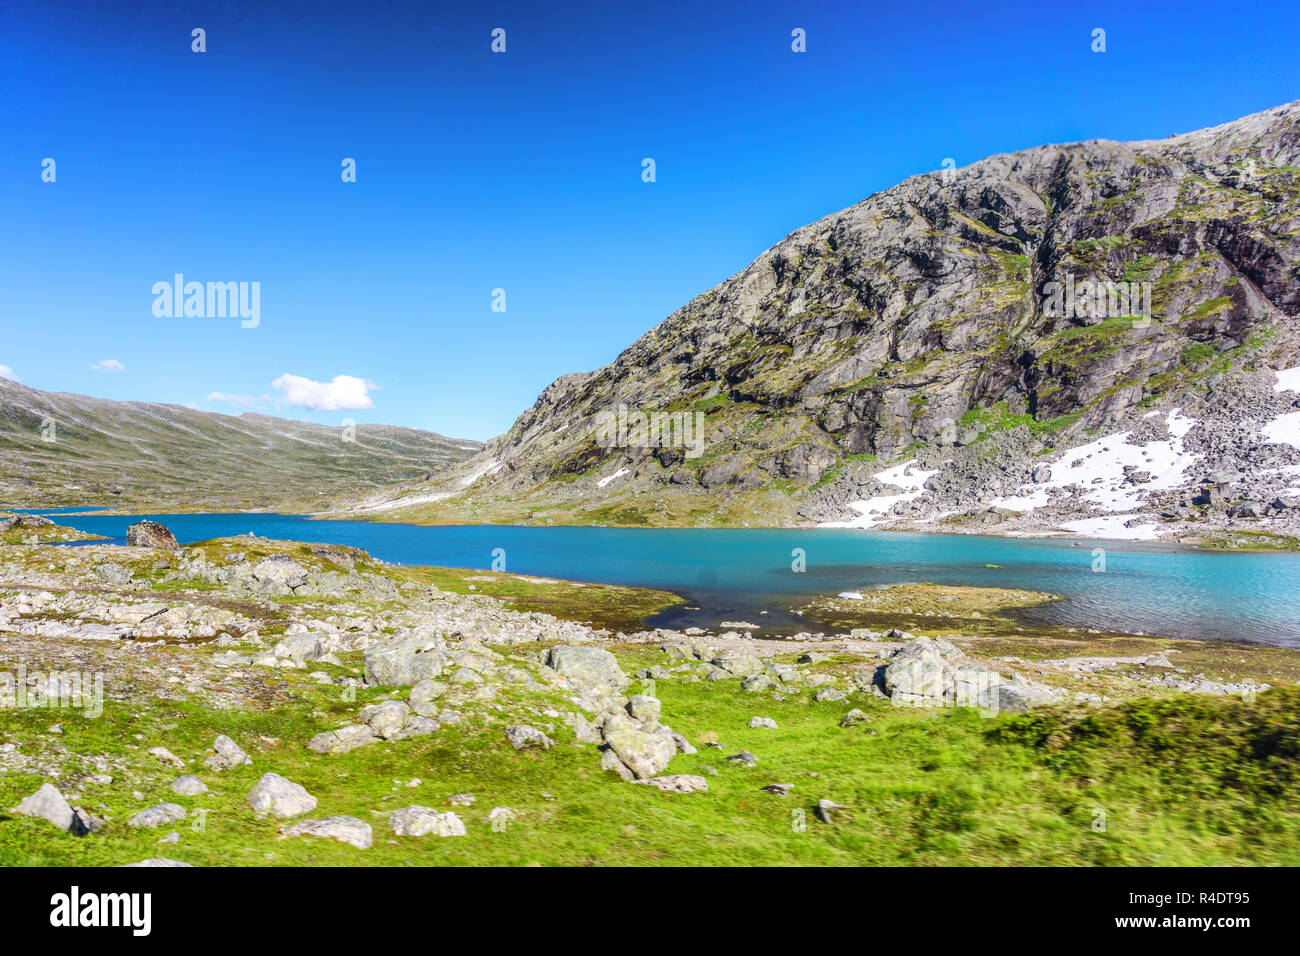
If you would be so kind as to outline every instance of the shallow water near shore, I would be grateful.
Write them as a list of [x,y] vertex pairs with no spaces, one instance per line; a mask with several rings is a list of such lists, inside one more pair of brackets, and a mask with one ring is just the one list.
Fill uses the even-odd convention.
[[[146,517],[166,523],[183,543],[252,532],[262,537],[357,546],[390,563],[491,569],[498,548],[509,573],[658,588],[682,594],[689,604],[663,612],[650,623],[675,627],[717,627],[722,621],[747,621],[772,634],[819,628],[789,611],[816,597],[896,583],[927,581],[942,584],[1026,589],[1063,595],[1065,599],[1019,612],[1023,621],[1172,637],[1248,641],[1300,648],[1300,555],[1276,553],[1224,554],[1129,542],[1030,539],[835,530],[663,529],[484,526],[436,527],[349,521],[316,521],[301,515],[258,514],[82,515],[60,517],[61,523],[124,543],[127,526]],[[1094,571],[1095,548],[1104,548],[1105,571]],[[801,548],[806,571],[793,570]]]

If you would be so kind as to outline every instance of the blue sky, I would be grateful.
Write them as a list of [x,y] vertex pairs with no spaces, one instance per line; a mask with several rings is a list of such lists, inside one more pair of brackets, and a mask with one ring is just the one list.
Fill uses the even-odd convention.
[[[502,432],[555,376],[599,367],[693,296],[725,279],[793,230],[953,157],[958,164],[1046,142],[1160,137],[1222,122],[1300,97],[1300,20],[1292,3],[888,3],[669,3],[523,3],[201,4],[144,12],[146,5],[25,3],[0,9],[0,281],[4,293],[0,369],[37,388],[236,411],[241,400],[267,412],[319,421],[391,422],[481,440]],[[243,329],[236,318],[155,317],[152,286],[180,271],[188,280],[260,282],[260,325]],[[191,28],[206,29],[207,53],[191,53]],[[506,29],[506,54],[489,51],[494,27]],[[357,160],[357,183],[340,181],[343,158]],[[790,51],[793,28],[807,31],[807,53]],[[642,158],[655,158],[657,182],[641,182]],[[1091,52],[1091,31],[1106,29],[1106,53]],[[41,182],[43,158],[56,159],[56,182]],[[491,311],[495,288],[506,290],[506,312]]]

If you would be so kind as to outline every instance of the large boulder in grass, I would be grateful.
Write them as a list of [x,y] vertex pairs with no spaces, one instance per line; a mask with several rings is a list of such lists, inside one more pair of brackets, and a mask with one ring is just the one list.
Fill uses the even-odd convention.
[[83,822],[58,789],[51,784],[45,783],[34,793],[29,796],[9,812],[17,816],[27,816],[43,819],[60,829],[78,835],[83,835],[88,831]]
[[317,799],[304,788],[275,773],[266,773],[248,795],[248,801],[253,810],[258,813],[271,813],[278,817],[287,818],[300,816],[313,810],[317,805]]
[[905,702],[922,705],[941,706],[954,700],[955,668],[942,652],[942,648],[929,638],[920,638],[906,643],[892,655],[884,670],[884,686],[889,696],[897,702]]
[[549,651],[546,664],[581,689],[589,691],[618,691],[627,687],[630,681],[621,669],[613,654],[601,648],[581,645],[555,646]]
[[284,594],[304,585],[306,581],[306,570],[288,555],[276,554],[263,559],[252,566],[251,571],[258,590],[273,594]]
[[413,685],[428,679],[439,677],[452,660],[445,639],[432,628],[414,628],[377,642],[365,651],[364,670],[366,683],[370,685],[399,686]]
[[127,531],[127,544],[133,546],[161,549],[174,550],[179,547],[177,540],[172,532],[164,525],[155,521],[144,520],[131,525]]
[[647,731],[629,717],[612,715],[604,722],[603,737],[607,746],[637,779],[646,779],[660,775],[677,751],[677,746],[672,736]]
[[440,812],[425,806],[413,805],[393,812],[390,816],[390,825],[394,833],[399,836],[424,836],[432,834],[441,837],[465,836],[467,832],[463,822],[454,812]]
[[894,703],[915,706],[975,706],[995,711],[1020,712],[1062,700],[1064,695],[1051,687],[1031,681],[1018,674],[1004,681],[999,672],[979,662],[966,659],[961,651],[946,640],[922,637],[908,641],[892,655],[884,669],[883,682],[886,692]]

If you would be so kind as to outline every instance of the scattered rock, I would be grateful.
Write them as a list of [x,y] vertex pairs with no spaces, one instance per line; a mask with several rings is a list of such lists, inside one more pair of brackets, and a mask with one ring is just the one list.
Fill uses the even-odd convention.
[[179,768],[183,768],[185,764],[167,749],[159,746],[148,749],[148,753],[160,760],[170,764],[174,767]]
[[195,775],[184,775],[175,779],[171,785],[171,789],[179,795],[192,796],[199,795],[208,792],[208,787]]
[[139,828],[153,828],[177,822],[186,818],[187,812],[185,808],[175,803],[163,803],[147,809],[136,814],[127,821],[128,826]]
[[515,750],[534,749],[548,750],[553,745],[553,741],[544,733],[536,728],[526,725],[512,725],[506,729],[505,734],[508,741]]
[[213,747],[214,753],[204,760],[205,765],[211,769],[218,771],[224,771],[235,767],[253,763],[252,759],[229,737],[225,735],[221,735],[216,738]]
[[60,829],[78,835],[83,835],[89,831],[84,828],[81,820],[59,790],[51,784],[45,783],[35,792],[26,798],[15,808],[11,811],[14,815],[35,817],[46,820]]
[[166,858],[150,858],[134,863],[128,864],[124,864],[123,867],[178,867],[192,868],[192,864]]
[[333,816],[324,818],[301,820],[280,829],[281,838],[304,836],[334,839],[364,850],[372,847],[372,829],[370,825],[354,817],[348,816]]
[[665,792],[680,793],[707,792],[709,788],[706,779],[702,776],[683,774],[674,774],[633,781],[636,783],[650,785]]
[[270,812],[276,816],[284,818],[296,817],[309,812],[317,806],[317,799],[300,785],[291,782],[279,774],[269,772],[264,774],[248,795],[248,802],[254,811],[260,813]]
[[838,726],[845,728],[857,726],[871,721],[870,716],[863,711],[855,708],[851,710],[843,716]]
[[823,822],[829,824],[833,824],[832,812],[844,811],[850,809],[848,806],[837,803],[827,799],[821,799],[818,802],[815,812],[818,818]]
[[467,835],[465,825],[454,812],[440,812],[428,807],[413,805],[393,812],[390,817],[390,825],[394,833],[400,836],[425,836],[430,834],[442,837],[461,836]]

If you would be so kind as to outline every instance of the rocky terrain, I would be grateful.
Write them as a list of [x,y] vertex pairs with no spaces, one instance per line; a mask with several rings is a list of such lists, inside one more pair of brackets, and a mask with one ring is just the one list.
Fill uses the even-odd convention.
[[[843,524],[856,527],[927,526],[953,530],[1212,540],[1222,535],[1259,546],[1294,546],[1300,513],[1300,104],[1292,103],[1212,128],[1155,141],[1074,143],[991,157],[960,170],[923,174],[792,233],[733,278],[693,299],[601,370],[559,377],[508,431],[467,462],[363,503],[335,501],[338,510],[395,520],[704,525]],[[1106,282],[1107,297],[1083,291]]]
[[0,377],[0,507],[106,506],[125,511],[234,511],[247,510],[312,511],[332,495],[354,498],[398,482],[414,480],[446,464],[457,462],[479,451],[481,444],[408,428],[371,425],[336,428],[257,414],[223,415],[163,404],[115,401],[37,390]]
[[[1051,595],[915,585],[887,589],[873,602],[826,600],[807,619],[845,623],[776,640],[760,638],[746,626],[716,633],[604,626],[591,617],[612,600],[650,609],[672,598],[655,592],[386,564],[357,549],[239,537],[172,547],[156,524],[130,536],[154,546],[15,542],[0,546],[0,800],[0,862],[180,865],[307,863],[934,862],[985,858],[1167,861],[1168,819],[1149,818],[1159,765],[1141,757],[1141,793],[1128,792],[1128,767],[1097,768],[1090,783],[1024,767],[1052,753],[1025,742],[1051,721],[1063,722],[1053,741],[1069,739],[1078,721],[1131,720],[1135,728],[1231,720],[1215,736],[1289,773],[1299,728],[1276,713],[1293,714],[1300,651],[1069,631],[1027,632],[1002,612]],[[1294,862],[1300,852],[1300,807],[1224,782],[1231,814],[1271,812],[1280,831],[1265,850],[1237,831],[1189,849],[1199,860]],[[1103,847],[1075,803],[1041,787],[1099,789],[1081,800],[1105,801],[1129,826]],[[1010,845],[1007,828],[1026,799],[1042,817]],[[933,821],[956,811],[965,846],[933,832]],[[971,774],[998,768],[983,797],[969,793]],[[1201,813],[1212,795],[1173,812]],[[882,818],[897,828],[886,840],[877,834]],[[507,600],[482,591],[509,587]],[[1141,720],[1128,709],[1155,707]]]

